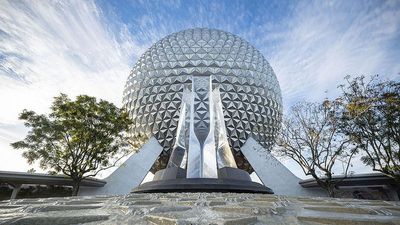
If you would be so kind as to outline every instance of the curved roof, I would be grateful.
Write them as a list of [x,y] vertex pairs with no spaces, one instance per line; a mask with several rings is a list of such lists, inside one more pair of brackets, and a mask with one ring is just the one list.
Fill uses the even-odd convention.
[[[19,184],[32,184],[55,185],[63,185],[72,186],[73,184],[72,179],[66,176],[60,175],[53,175],[38,173],[15,172],[9,171],[0,171],[0,183],[6,183],[14,185]],[[94,187],[103,187],[106,183],[105,181],[94,178],[87,178],[81,181],[81,186]]]
[[[358,187],[363,186],[367,187],[374,186],[380,186],[391,185],[396,186],[396,183],[393,178],[387,176],[381,173],[369,173],[367,174],[357,174],[349,175],[346,177],[342,175],[335,176],[334,175],[333,180],[337,182],[337,186],[342,187],[346,186],[347,187]],[[310,179],[303,180],[298,183],[302,186],[302,187],[307,188],[319,187],[315,179],[314,178],[310,178]]]

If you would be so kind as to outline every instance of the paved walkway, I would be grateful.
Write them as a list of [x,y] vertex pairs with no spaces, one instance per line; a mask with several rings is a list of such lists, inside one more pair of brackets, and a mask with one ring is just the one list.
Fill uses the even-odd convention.
[[162,194],[132,194],[124,196],[103,196],[36,199],[23,199],[0,201],[0,224],[52,224],[56,225],[65,224],[233,224],[237,225],[242,224],[382,224],[400,224],[400,202],[392,202],[365,200],[291,197],[273,195],[222,193],[166,193]]

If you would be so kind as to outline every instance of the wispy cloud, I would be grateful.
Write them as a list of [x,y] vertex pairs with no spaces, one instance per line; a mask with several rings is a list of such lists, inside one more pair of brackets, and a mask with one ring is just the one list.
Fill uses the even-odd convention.
[[91,1],[44,1],[39,4],[29,2],[9,1],[2,1],[0,8],[0,53],[1,57],[0,84],[0,101],[5,109],[0,115],[0,123],[15,121],[19,111],[26,107],[41,111],[46,108],[54,95],[63,92],[73,95],[84,93],[104,98],[120,104],[123,84],[136,57],[140,55],[144,49],[136,44],[130,33],[122,24],[118,32],[111,32],[112,28],[103,22],[101,10]]
[[331,1],[318,1],[313,3],[308,2],[297,6],[293,16],[288,22],[289,26],[277,48],[270,60],[279,78],[286,106],[302,99],[309,100],[320,100],[325,97],[324,93],[327,89],[329,98],[338,94],[336,86],[343,81],[343,77],[348,74],[353,75],[359,75],[364,74],[368,75],[379,74],[392,79],[399,79],[400,66],[398,62],[400,51],[399,47],[394,44],[400,42],[400,8],[398,2],[391,1],[383,2],[363,2],[367,4],[335,2]]
[[53,97],[61,92],[66,93],[73,97],[78,94],[90,94],[111,101],[120,106],[124,83],[135,60],[144,51],[143,47],[137,45],[128,29],[122,24],[116,27],[116,20],[113,25],[105,23],[101,10],[91,1],[40,1],[42,2],[0,1],[0,8],[0,133],[2,144],[1,154],[8,156],[0,159],[0,169],[10,168],[19,170],[27,168],[19,164],[9,165],[7,159],[21,153],[11,150],[8,143],[23,137],[26,131],[17,119],[19,113],[25,108],[31,109],[41,113],[46,113]]

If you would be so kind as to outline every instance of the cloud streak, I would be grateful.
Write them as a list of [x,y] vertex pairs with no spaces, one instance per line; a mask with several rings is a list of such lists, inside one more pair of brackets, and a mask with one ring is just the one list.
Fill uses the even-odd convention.
[[134,60],[145,50],[132,39],[131,34],[122,23],[119,27],[104,23],[101,10],[92,1],[44,1],[39,4],[31,2],[9,1],[0,1],[0,101],[1,105],[0,118],[1,154],[7,156],[0,159],[0,169],[26,170],[28,165],[21,166],[24,160],[19,157],[20,164],[10,163],[9,158],[17,158],[21,154],[11,149],[8,143],[24,137],[26,131],[17,117],[23,108],[31,109],[40,113],[46,113],[54,96],[61,92],[66,93],[73,97],[79,94],[88,94],[111,101],[121,106],[121,97],[124,84]]
[[328,89],[330,97],[337,95],[336,86],[343,81],[343,77],[348,74],[353,75],[367,74],[366,75],[380,74],[388,78],[395,79],[400,71],[400,66],[398,62],[398,57],[392,57],[400,54],[399,47],[393,49],[392,44],[400,40],[400,5],[390,1],[377,5],[373,3],[364,5],[356,4],[339,4],[335,2],[324,1],[311,4],[299,4],[286,34],[276,53],[270,59],[279,77],[285,102],[289,105],[303,98],[307,100],[321,100],[324,96],[324,91]]
[[7,111],[0,114],[0,122],[10,122],[16,120],[16,116],[25,106],[42,112],[50,102],[52,97],[60,92],[64,92],[73,96],[82,93],[89,94],[104,98],[120,104],[120,95],[123,85],[122,80],[126,79],[133,61],[144,50],[136,44],[128,30],[123,30],[119,33],[112,33],[108,27],[102,21],[101,12],[93,2],[88,1],[54,2],[50,1],[39,4],[23,4],[19,2],[1,1],[1,7],[0,26],[2,30],[0,50],[2,56],[0,76],[0,88],[1,92],[0,99]]

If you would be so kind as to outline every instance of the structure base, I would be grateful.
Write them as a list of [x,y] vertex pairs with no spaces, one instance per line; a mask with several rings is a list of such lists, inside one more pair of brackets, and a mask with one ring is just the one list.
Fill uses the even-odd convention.
[[255,182],[249,181],[238,180],[230,179],[223,179],[201,178],[191,178],[189,179],[181,179],[161,180],[144,183],[132,190],[132,193],[152,193],[175,192],[225,192],[248,193],[254,193],[273,194],[274,192],[269,188],[261,184]]

